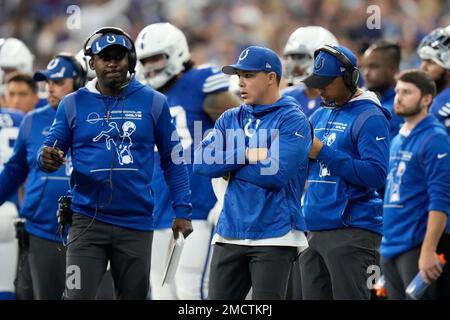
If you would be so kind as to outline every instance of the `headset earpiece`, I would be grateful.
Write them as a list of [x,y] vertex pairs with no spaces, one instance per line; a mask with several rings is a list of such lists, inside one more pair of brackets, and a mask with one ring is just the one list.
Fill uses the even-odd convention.
[[88,38],[85,43],[83,47],[83,51],[85,56],[93,56],[91,46],[94,41],[95,40],[103,35],[110,33],[118,35],[122,35],[128,39],[130,43],[132,48],[128,51],[129,71],[130,75],[135,74],[135,69],[137,62],[137,56],[135,46],[132,38],[126,32],[119,28],[113,27],[105,27],[100,29],[99,29],[93,33]]
[[69,53],[60,53],[55,56],[56,57],[64,58],[70,61],[75,68],[77,73],[77,76],[72,79],[74,79],[73,90],[75,91],[82,87],[86,84],[87,80],[87,71],[85,71],[81,65],[73,55]]
[[344,65],[345,71],[343,75],[343,79],[346,86],[353,92],[357,87],[360,75],[359,70],[353,64],[348,57],[338,50],[331,46],[326,45],[316,50],[314,54],[314,58],[316,58],[320,51],[325,52],[330,54],[340,61]]

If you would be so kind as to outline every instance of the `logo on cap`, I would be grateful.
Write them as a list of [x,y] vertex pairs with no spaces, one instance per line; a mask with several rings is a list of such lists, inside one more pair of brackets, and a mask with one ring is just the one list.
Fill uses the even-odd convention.
[[47,68],[48,69],[52,69],[56,67],[59,63],[59,58],[56,58],[52,60],[48,63]]
[[320,59],[316,59],[315,64],[315,70],[320,70],[324,65],[324,60],[325,60],[322,56]]
[[248,56],[249,50],[250,49],[247,49],[243,51],[240,55],[238,61],[242,61],[243,60]]
[[106,40],[108,43],[115,43],[116,41],[116,39],[114,35],[107,35]]
[[272,68],[272,66],[268,63],[266,61],[266,63],[265,67],[268,68]]

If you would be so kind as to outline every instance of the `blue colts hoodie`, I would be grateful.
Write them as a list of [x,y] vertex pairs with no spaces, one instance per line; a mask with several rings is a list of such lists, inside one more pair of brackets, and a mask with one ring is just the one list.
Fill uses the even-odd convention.
[[[305,225],[300,204],[300,200],[306,177],[308,165],[308,156],[312,143],[312,132],[311,127],[296,101],[290,97],[283,97],[272,105],[245,105],[226,111],[216,122],[213,132],[205,138],[195,151],[193,169],[195,173],[211,177],[220,177],[231,172],[231,177],[225,194],[224,205],[217,224],[217,233],[222,236],[237,239],[262,239],[283,236],[292,229],[305,230]],[[253,163],[238,161],[246,158],[244,153],[247,148],[267,147],[269,150],[267,159]],[[246,139],[240,144],[231,137],[234,131],[243,131]],[[212,162],[204,158],[208,154],[213,154],[218,161]],[[270,132],[267,136],[262,132]],[[224,143],[216,143],[223,140]]]
[[374,93],[367,91],[340,107],[334,108],[322,108],[312,115],[311,120],[316,137],[324,143],[323,147],[316,160],[311,160],[310,164],[304,210],[307,227],[311,231],[329,230],[350,227],[356,227],[382,234],[382,201],[376,191],[385,184],[389,155],[389,122],[391,115],[387,109],[383,108]]
[[[425,236],[429,211],[434,210],[443,212],[448,215],[450,211],[450,140],[444,127],[434,116],[429,115],[418,123],[407,137],[400,133],[392,142],[390,155],[389,172],[385,195],[383,237],[381,247],[381,254],[387,259],[393,258],[422,244]],[[447,219],[447,232],[450,223]]]
[[[172,159],[172,150],[183,151],[179,146],[179,138],[172,123],[165,97],[154,90],[134,80],[116,97],[103,96],[95,88],[95,79],[85,87],[65,97],[58,108],[55,121],[44,144],[49,147],[55,145],[65,152],[70,148],[73,164],[73,172],[71,180],[73,198],[71,207],[73,211],[115,225],[137,230],[152,230],[152,216],[154,201],[151,185],[154,163],[154,145],[160,150],[161,163],[172,197],[172,204],[176,217],[189,218],[191,213],[189,183],[187,171],[183,162],[175,163]],[[177,159],[183,158],[178,154]]]

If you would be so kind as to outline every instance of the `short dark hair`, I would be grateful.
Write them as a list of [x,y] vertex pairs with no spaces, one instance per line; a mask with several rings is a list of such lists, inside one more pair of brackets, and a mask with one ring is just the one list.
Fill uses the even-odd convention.
[[6,84],[8,84],[12,82],[23,82],[34,92],[32,93],[37,93],[38,91],[38,87],[36,82],[33,78],[33,77],[25,73],[19,72],[15,72],[8,76],[6,80]]
[[[281,77],[279,77],[277,73],[273,71],[275,73],[276,77],[276,82],[279,87],[281,82]],[[269,73],[271,73],[266,71],[262,71],[260,72],[264,72],[268,74]]]
[[396,43],[384,40],[381,40],[376,42],[369,46],[368,50],[376,50],[383,51],[385,54],[390,63],[397,67],[398,68],[400,64],[401,60],[401,50],[400,46]]
[[411,83],[417,87],[420,91],[422,96],[430,94],[434,97],[436,96],[436,91],[437,91],[435,83],[431,77],[428,74],[421,70],[415,69],[411,69],[403,72],[396,77],[396,81],[402,81],[407,83]]

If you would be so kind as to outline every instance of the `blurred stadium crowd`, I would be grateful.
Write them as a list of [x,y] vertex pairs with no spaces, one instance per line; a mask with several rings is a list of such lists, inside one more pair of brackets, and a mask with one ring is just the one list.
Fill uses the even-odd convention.
[[[300,26],[319,25],[332,31],[343,45],[357,52],[362,52],[368,47],[369,43],[381,38],[399,43],[402,49],[402,64],[400,70],[419,66],[420,61],[415,51],[421,38],[436,27],[450,24],[450,2],[443,0],[360,1],[352,0],[280,0],[275,1],[263,0],[142,0],[97,0],[93,1],[53,0],[35,1],[5,0],[0,2],[0,37],[16,37],[22,39],[36,56],[35,69],[43,68],[55,53],[63,51],[78,52],[89,34],[100,27],[107,25],[114,25],[128,31],[132,37],[136,37],[139,31],[147,24],[164,21],[170,21],[179,27],[186,34],[194,60],[198,65],[207,61],[219,65],[229,63],[244,48],[251,44],[257,44],[269,47],[280,53],[290,33]],[[381,29],[368,29],[365,24],[372,13],[366,11],[370,5],[379,6],[381,14]],[[80,28],[69,29],[66,24],[70,14],[66,9],[72,5],[78,5],[80,9]]]

